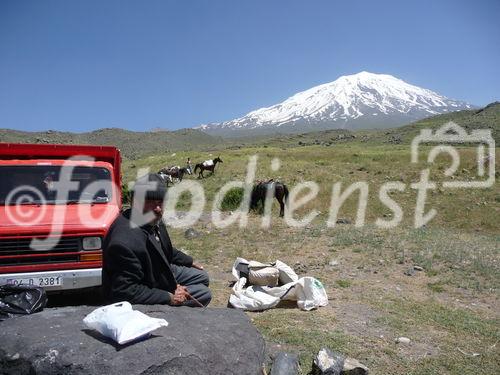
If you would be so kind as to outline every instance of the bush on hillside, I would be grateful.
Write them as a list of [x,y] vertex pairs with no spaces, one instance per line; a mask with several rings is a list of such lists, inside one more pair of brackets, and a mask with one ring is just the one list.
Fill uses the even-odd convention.
[[242,188],[231,188],[226,194],[223,199],[221,203],[221,210],[226,211],[233,211],[239,208],[240,205],[243,200],[244,194],[244,189]]

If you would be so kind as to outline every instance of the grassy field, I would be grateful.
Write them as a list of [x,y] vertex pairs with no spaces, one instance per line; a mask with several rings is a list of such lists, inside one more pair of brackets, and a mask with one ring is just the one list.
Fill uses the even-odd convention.
[[[313,209],[320,211],[316,222],[327,222],[333,185],[339,181],[342,185],[342,192],[351,184],[362,181],[368,185],[369,195],[366,217],[366,223],[374,223],[376,219],[392,213],[379,200],[380,186],[387,182],[396,181],[405,184],[405,191],[395,192],[390,196],[400,204],[404,211],[403,226],[413,226],[417,192],[410,185],[420,180],[420,171],[428,166],[422,156],[419,163],[411,165],[409,145],[367,145],[359,143],[348,143],[333,147],[315,146],[279,148],[275,147],[260,148],[251,147],[234,150],[223,150],[216,153],[184,152],[168,155],[157,155],[124,163],[124,179],[125,183],[135,180],[139,171],[144,168],[149,168],[153,173],[168,165],[182,165],[188,156],[197,163],[220,155],[223,161],[217,168],[214,177],[207,173],[208,178],[198,181],[202,184],[207,201],[207,209],[211,209],[215,193],[228,181],[244,181],[248,160],[253,154],[258,156],[256,180],[276,179],[286,183],[291,189],[300,182],[313,181],[319,185],[318,195],[311,203],[298,210],[298,216]],[[446,179],[442,172],[451,164],[449,158],[443,155],[439,157],[431,167],[430,181],[437,183],[437,189],[428,192],[426,209],[434,208],[439,212],[429,225],[434,226],[459,229],[468,229],[480,232],[494,232],[498,230],[497,218],[499,213],[500,199],[500,191],[496,185],[489,189],[443,189],[440,183]],[[474,181],[477,170],[475,148],[469,147],[460,147],[461,163],[456,178],[465,181]],[[339,215],[354,220],[358,199],[357,194],[353,194],[344,204]],[[281,168],[274,173],[271,169],[271,161],[276,158],[281,161]],[[427,155],[429,147],[422,147],[422,155]]]
[[[268,229],[261,228],[261,217],[251,212],[248,226],[242,230],[236,225],[218,229],[205,216],[193,227],[202,233],[201,237],[187,240],[182,229],[170,228],[174,244],[184,249],[205,265],[211,277],[214,297],[213,306],[226,306],[230,294],[231,266],[237,256],[263,261],[282,260],[298,270],[300,274],[318,277],[327,289],[331,304],[316,311],[303,312],[289,306],[248,315],[265,337],[271,354],[283,349],[300,353],[303,374],[309,370],[313,354],[324,345],[365,362],[374,374],[454,374],[499,373],[500,306],[498,298],[500,283],[500,190],[497,183],[490,189],[443,189],[440,183],[445,180],[443,173],[451,160],[442,155],[431,168],[431,179],[438,187],[427,195],[426,211],[434,207],[438,214],[425,227],[414,229],[416,191],[409,186],[420,179],[420,170],[427,167],[426,163],[411,164],[409,145],[353,142],[330,145],[300,145],[273,143],[222,150],[215,153],[183,152],[124,161],[124,181],[134,180],[139,169],[149,167],[153,172],[166,165],[182,164],[189,157],[196,162],[220,155],[224,163],[216,168],[216,174],[197,181],[203,186],[207,200],[206,211],[210,210],[216,192],[228,181],[244,180],[248,158],[258,154],[257,179],[276,178],[292,187],[303,181],[315,181],[319,187],[318,197],[295,213],[297,219],[315,208],[320,213],[306,228],[291,228],[278,215],[278,204],[274,204],[272,226]],[[369,188],[366,223],[361,229],[351,224],[339,224],[332,228],[327,223],[333,183],[342,182],[342,190],[357,181],[365,181]],[[375,225],[376,218],[391,220],[391,211],[380,202],[378,194],[381,185],[389,181],[400,181],[406,190],[389,195],[403,208],[403,220],[397,228],[383,230]],[[463,147],[459,149],[462,160],[456,178],[471,181],[476,178],[475,148]],[[355,223],[357,194],[353,194],[340,209],[339,217]],[[408,277],[404,272],[416,264],[425,269]],[[410,337],[410,345],[396,344],[395,339],[401,336]],[[278,157],[282,167],[272,173],[271,161]],[[178,208],[186,209],[189,200],[187,195]],[[427,155],[429,148],[422,148],[422,155]]]

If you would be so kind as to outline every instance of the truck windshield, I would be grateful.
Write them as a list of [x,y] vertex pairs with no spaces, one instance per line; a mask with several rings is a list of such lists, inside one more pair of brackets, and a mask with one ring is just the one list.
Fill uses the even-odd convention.
[[25,204],[57,204],[80,203],[107,203],[111,199],[112,189],[111,173],[108,169],[100,167],[76,166],[72,168],[70,184],[75,186],[61,186],[60,177],[62,172],[62,166],[46,165],[25,165],[21,166],[0,166],[0,205]]

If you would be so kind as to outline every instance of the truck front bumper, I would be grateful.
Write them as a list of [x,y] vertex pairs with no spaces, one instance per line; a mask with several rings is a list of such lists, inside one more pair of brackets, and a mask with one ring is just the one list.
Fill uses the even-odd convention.
[[101,286],[101,268],[94,268],[92,269],[84,269],[40,272],[2,274],[0,274],[0,285],[7,284],[17,284],[41,286],[48,291],[57,291],[79,289],[98,286]]

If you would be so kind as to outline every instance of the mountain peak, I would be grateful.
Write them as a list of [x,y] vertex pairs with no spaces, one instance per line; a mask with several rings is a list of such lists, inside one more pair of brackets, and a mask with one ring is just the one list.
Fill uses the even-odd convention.
[[385,74],[374,73],[366,71],[362,71],[357,73],[349,75],[345,75],[338,78],[345,78],[360,79],[373,78],[377,78],[388,77],[395,78],[395,77],[391,75]]
[[218,124],[201,125],[202,130],[223,135],[238,135],[277,132],[299,132],[339,128],[362,128],[399,126],[429,116],[473,107],[469,104],[447,98],[432,91],[412,85],[389,74],[377,74],[363,71],[355,74],[342,76],[333,82],[322,84],[296,94],[281,103],[269,107],[257,109],[240,118]]
[[389,74],[374,73],[366,71],[362,71],[357,73],[349,75],[345,75],[340,77],[335,81],[331,82],[332,83],[339,81],[359,82],[366,81],[385,81],[389,80],[405,82]]

